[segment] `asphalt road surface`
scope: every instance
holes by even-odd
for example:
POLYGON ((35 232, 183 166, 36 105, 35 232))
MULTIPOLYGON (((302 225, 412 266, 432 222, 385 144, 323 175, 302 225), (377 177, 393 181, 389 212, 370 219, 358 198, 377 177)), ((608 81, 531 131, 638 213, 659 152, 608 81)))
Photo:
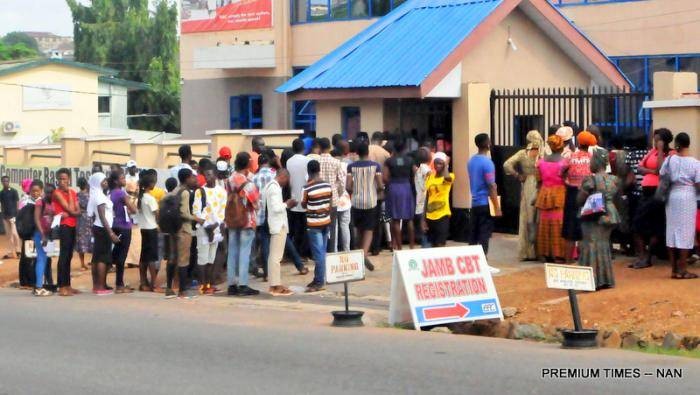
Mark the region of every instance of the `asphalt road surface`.
POLYGON ((331 329, 328 311, 311 311, 305 306, 291 304, 283 308, 223 297, 199 298, 193 301, 165 300, 154 295, 139 294, 101 297, 82 295, 71 298, 35 298, 22 291, 2 289, 0 293, 0 394, 370 394, 483 394, 530 393, 583 394, 606 393, 653 394, 693 394, 700 388, 700 361, 615 350, 572 351, 545 344, 384 328, 331 329), (543 376, 543 369, 598 369, 598 379, 557 379, 543 376), (639 378, 605 378, 604 368, 618 368, 617 374, 640 374, 639 378), (658 378, 655 371, 659 369, 677 369, 683 378, 658 378))

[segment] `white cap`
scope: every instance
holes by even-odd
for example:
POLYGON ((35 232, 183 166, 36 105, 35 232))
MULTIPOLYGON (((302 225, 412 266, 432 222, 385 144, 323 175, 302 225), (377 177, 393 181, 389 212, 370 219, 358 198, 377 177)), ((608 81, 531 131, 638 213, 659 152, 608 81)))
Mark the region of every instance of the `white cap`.
POLYGON ((136 161, 133 160, 129 160, 126 164, 126 168, 137 167, 137 165, 136 161))
POLYGON ((228 166, 227 162, 223 161, 217 161, 216 163, 216 167, 218 171, 226 171, 228 170, 228 166))

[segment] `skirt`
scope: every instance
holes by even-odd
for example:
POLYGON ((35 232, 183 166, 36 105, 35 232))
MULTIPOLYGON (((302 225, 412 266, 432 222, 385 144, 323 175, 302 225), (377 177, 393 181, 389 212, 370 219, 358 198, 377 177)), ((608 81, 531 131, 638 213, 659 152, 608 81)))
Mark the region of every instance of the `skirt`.
POLYGON ((615 226, 601 225, 596 221, 582 221, 583 238, 579 246, 580 252, 578 263, 582 266, 587 266, 592 267, 595 279, 596 288, 607 287, 613 287, 615 284, 612 265, 612 256, 610 246, 610 235, 615 226))
POLYGON ((93 245, 92 264, 103 263, 109 265, 112 263, 112 250, 113 244, 107 232, 104 228, 93 225, 92 228, 92 232, 94 241, 93 245))
POLYGON ((536 250, 539 257, 552 258, 563 258, 565 250, 565 242, 561 235, 562 233, 563 213, 562 209, 545 210, 539 209, 539 220, 537 230, 536 250))
POLYGON ((696 194, 695 186, 678 186, 674 185, 671 189, 666 207, 666 215, 667 219, 666 228, 666 246, 670 248, 692 250, 695 244, 697 207, 696 194))
POLYGON ((564 207, 564 214, 562 228, 562 236, 565 240, 572 241, 578 241, 582 239, 581 223, 579 217, 579 207, 577 201, 577 196, 579 191, 579 187, 567 186, 564 207))
POLYGON ((410 182, 406 181, 394 181, 389 183, 387 195, 385 200, 387 215, 394 220, 412 220, 415 213, 415 201, 410 182))
POLYGON ((449 235, 450 223, 450 216, 445 216, 435 220, 426 219, 428 227, 428 236, 429 240, 433 246, 440 246, 445 244, 449 235))
POLYGON ((140 263, 148 263, 155 262, 159 261, 159 237, 157 229, 141 229, 141 240, 140 263))

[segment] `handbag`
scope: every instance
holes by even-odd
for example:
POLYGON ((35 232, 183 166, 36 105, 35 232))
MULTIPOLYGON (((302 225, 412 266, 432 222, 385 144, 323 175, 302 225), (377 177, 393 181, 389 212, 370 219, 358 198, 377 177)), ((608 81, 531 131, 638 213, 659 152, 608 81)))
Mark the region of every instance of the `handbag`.
POLYGON ((654 200, 665 204, 668 200, 671 188, 672 181, 670 176, 671 172, 670 166, 673 155, 667 159, 669 161, 668 165, 669 169, 665 174, 659 176, 659 182, 656 190, 654 194, 654 200))
MULTIPOLYGON (((607 213, 607 211, 605 203, 605 199, 602 192, 596 192, 589 195, 586 200, 580 212, 580 216, 582 220, 594 220, 599 218, 607 213)), ((597 183, 597 176, 594 175, 594 180, 596 191, 599 191, 597 183)))

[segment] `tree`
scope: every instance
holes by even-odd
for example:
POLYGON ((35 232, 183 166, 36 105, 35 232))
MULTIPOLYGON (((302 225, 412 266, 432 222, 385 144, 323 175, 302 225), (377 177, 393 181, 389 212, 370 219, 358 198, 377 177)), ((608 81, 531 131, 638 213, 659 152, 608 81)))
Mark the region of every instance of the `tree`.
POLYGON ((77 0, 67 0, 73 16, 74 30, 75 57, 77 61, 99 65, 119 70, 119 78, 148 83, 150 90, 130 93, 130 114, 149 114, 154 116, 132 118, 130 127, 140 129, 174 132, 180 131, 180 99, 179 52, 177 34, 178 13, 176 0, 155 0, 153 10, 149 11, 148 0, 92 0, 90 5, 83 5, 77 0))
POLYGON ((37 53, 39 52, 39 49, 37 41, 34 38, 23 32, 10 32, 5 35, 2 39, 3 43, 8 46, 12 46, 16 44, 24 44, 25 47, 30 49, 37 53))
POLYGON ((28 59, 33 58, 38 56, 37 52, 33 49, 29 48, 23 43, 17 43, 12 45, 8 45, 1 41, 0 42, 0 61, 13 60, 28 59))

